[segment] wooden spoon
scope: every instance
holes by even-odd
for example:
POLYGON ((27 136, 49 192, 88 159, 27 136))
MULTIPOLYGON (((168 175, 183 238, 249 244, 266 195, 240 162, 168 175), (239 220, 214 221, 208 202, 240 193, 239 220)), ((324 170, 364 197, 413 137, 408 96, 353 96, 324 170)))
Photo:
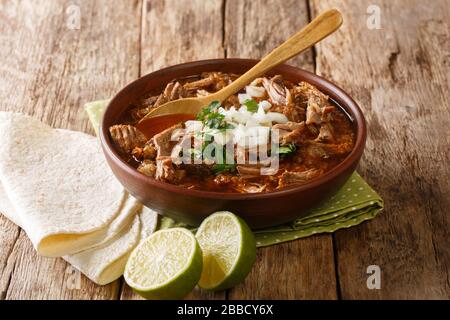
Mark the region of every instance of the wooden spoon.
POLYGON ((271 52, 252 68, 238 78, 227 86, 219 91, 203 97, 187 98, 171 101, 156 108, 147 114, 142 120, 153 117, 170 114, 197 114, 206 106, 211 102, 216 100, 222 102, 230 96, 234 94, 243 88, 256 78, 262 75, 274 67, 282 63, 312 46, 338 29, 342 23, 342 16, 338 10, 332 9, 321 14, 312 21, 305 27, 278 47, 271 52))

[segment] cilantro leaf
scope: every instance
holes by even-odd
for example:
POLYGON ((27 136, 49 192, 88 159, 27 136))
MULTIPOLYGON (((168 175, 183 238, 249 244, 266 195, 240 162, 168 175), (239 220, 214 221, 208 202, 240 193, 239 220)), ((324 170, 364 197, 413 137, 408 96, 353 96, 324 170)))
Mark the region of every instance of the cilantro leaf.
POLYGON ((297 150, 297 146, 294 144, 292 143, 285 146, 279 146, 277 154, 278 153, 282 158, 293 155, 296 151, 297 150))
POLYGON ((214 129, 219 129, 225 126, 226 124, 224 119, 225 119, 224 115, 221 114, 217 112, 215 112, 209 114, 204 121, 204 124, 208 127, 214 129))
POLYGON ((236 164, 214 164, 212 169, 214 173, 214 174, 218 174, 224 172, 234 172, 236 169, 236 164))
POLYGON ((218 101, 212 101, 207 107, 203 108, 201 112, 197 116, 197 120, 202 121, 204 125, 212 129, 224 130, 228 129, 232 129, 235 127, 231 124, 228 124, 225 120, 225 116, 218 112, 218 110, 221 106, 221 103, 218 101))
POLYGON ((258 111, 258 104, 255 100, 251 99, 248 99, 244 101, 244 105, 246 106, 248 111, 254 113, 258 111))
POLYGON ((197 116, 197 120, 202 121, 203 121, 207 118, 209 114, 213 113, 217 113, 217 110, 220 108, 221 104, 219 101, 215 100, 216 101, 212 101, 209 105, 202 109, 202 110, 197 116))

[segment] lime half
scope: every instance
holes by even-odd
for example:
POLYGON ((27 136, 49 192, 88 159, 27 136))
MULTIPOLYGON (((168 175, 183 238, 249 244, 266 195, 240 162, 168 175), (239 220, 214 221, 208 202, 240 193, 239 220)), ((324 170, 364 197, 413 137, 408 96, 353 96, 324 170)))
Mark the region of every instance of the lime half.
POLYGON ((136 292, 146 299, 180 299, 190 292, 196 285, 200 278, 202 267, 202 252, 198 243, 192 232, 183 228, 172 228, 158 231, 154 233, 137 246, 131 254, 125 268, 124 277, 129 286, 136 292))
POLYGON ((243 281, 250 271, 256 259, 256 245, 254 236, 250 229, 244 221, 235 215, 229 212, 218 212, 211 215, 202 222, 196 234, 196 237, 202 249, 203 255, 203 269, 199 283, 200 288, 211 290, 221 290, 229 288, 243 281))

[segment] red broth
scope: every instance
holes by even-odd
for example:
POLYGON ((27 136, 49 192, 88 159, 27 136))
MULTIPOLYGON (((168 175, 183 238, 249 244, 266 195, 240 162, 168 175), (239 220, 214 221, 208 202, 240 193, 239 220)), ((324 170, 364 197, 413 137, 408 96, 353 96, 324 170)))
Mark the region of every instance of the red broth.
MULTIPOLYGON (((160 94, 154 95, 147 94, 131 105, 121 121, 120 128, 115 128, 115 144, 123 157, 141 173, 159 180, 186 188, 192 189, 225 192, 238 192, 242 193, 269 192, 284 188, 290 185, 305 183, 320 176, 335 167, 345 159, 354 147, 355 133, 352 121, 342 109, 315 87, 305 82, 295 84, 284 80, 280 75, 263 79, 264 96, 253 99, 257 103, 266 100, 271 104, 269 111, 284 114, 291 124, 292 129, 286 128, 284 134, 290 134, 290 139, 283 141, 283 146, 289 149, 288 156, 280 156, 279 170, 271 176, 251 174, 255 172, 251 165, 217 166, 213 164, 182 164, 167 163, 167 159, 158 159, 156 147, 151 140, 155 135, 177 124, 196 119, 192 114, 180 114, 159 116, 140 121, 148 112, 171 99, 176 99, 203 96, 221 89, 233 80, 234 76, 219 72, 203 73, 196 78, 173 80, 160 94), (287 103, 281 100, 272 88, 279 88, 278 92, 289 92, 291 101, 287 103), (144 143, 133 130, 138 129, 148 140, 144 143), (136 145, 132 152, 124 150, 131 145, 136 145), (157 171, 158 163, 163 170, 157 171)), ((233 95, 221 103, 224 109, 240 106, 238 95, 233 95)))
POLYGON ((175 125, 186 121, 195 119, 195 115, 189 114, 171 114, 169 115, 164 115, 146 119, 137 124, 136 126, 146 137, 148 139, 170 127, 175 125))

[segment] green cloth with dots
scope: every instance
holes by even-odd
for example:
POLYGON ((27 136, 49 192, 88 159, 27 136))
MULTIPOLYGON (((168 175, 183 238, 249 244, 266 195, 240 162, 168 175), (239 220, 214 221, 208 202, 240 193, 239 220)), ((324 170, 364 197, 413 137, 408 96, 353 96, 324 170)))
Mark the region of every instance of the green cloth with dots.
MULTIPOLYGON (((355 226, 367 220, 373 219, 384 207, 383 201, 379 195, 358 175, 355 171, 346 183, 337 193, 317 207, 313 209, 305 216, 283 225, 254 231, 258 247, 262 247, 285 242, 309 236, 320 233, 330 233, 340 229, 355 226)), ((93 126, 97 132, 100 120, 107 103, 105 100, 86 103, 85 109, 93 126)), ((169 218, 161 216, 159 225, 161 229, 173 227, 188 227, 169 218)))

